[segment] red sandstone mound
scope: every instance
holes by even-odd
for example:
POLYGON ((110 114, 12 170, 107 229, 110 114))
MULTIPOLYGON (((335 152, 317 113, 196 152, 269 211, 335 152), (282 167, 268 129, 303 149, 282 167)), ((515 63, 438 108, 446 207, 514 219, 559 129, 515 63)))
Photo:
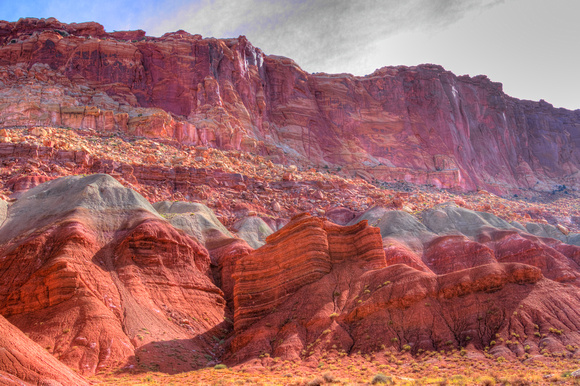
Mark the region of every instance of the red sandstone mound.
MULTIPOLYGON (((431 261, 433 267, 436 272, 440 269, 448 271, 458 270, 449 266, 456 264, 472 266, 493 262, 517 262, 532 265, 541 269, 544 276, 557 281, 572 283, 576 285, 580 284, 580 267, 573 257, 580 252, 580 247, 564 244, 559 240, 567 240, 567 236, 559 231, 560 239, 542 237, 538 237, 520 229, 517 224, 510 224, 489 213, 477 212, 459 207, 454 204, 441 205, 423 213, 423 221, 432 230, 440 235, 433 240, 429 241, 429 247, 424 256, 424 261, 431 261)), ((552 235, 556 236, 554 231, 552 235)))
POLYGON ((456 347, 470 347, 500 356, 538 355, 540 351, 561 352, 580 343, 580 300, 578 287, 559 282, 577 283, 579 249, 552 239, 543 239, 515 231, 510 225, 488 214, 462 210, 446 205, 424 215, 426 224, 437 224, 445 230, 438 234, 403 212, 384 212, 377 219, 377 210, 368 216, 383 225, 382 229, 369 227, 364 221, 346 228, 304 215, 294 218, 286 227, 268 237, 266 245, 239 260, 234 277, 235 333, 227 360, 236 363, 264 354, 286 359, 319 357, 324 352, 367 352, 390 346, 403 350, 438 350, 456 347), (408 255, 399 253, 395 260, 389 255, 395 252, 387 246, 383 255, 381 235, 407 250, 408 255), (440 222, 430 221, 438 215, 440 222))
POLYGON ((244 329, 266 314, 274 310, 301 287, 318 280, 331 271, 333 263, 339 263, 349 259, 362 267, 380 267, 385 265, 381 241, 376 228, 367 227, 364 221, 347 229, 305 214, 296 217, 280 231, 267 238, 267 245, 240 259, 236 265, 234 277, 235 281, 234 292, 235 315, 234 324, 237 331, 244 329))
POLYGON ((86 375, 107 368, 117 368, 127 364, 149 366, 169 372, 204 364, 208 361, 202 355, 216 356, 211 337, 224 319, 225 302, 222 291, 212 283, 208 251, 191 237, 175 228, 157 214, 151 205, 138 194, 122 186, 109 175, 95 175, 87 177, 65 177, 42 184, 26 192, 9 209, 7 218, 0 230, 0 313, 58 359, 86 375), (198 351, 191 363, 161 355, 169 350, 198 351))
POLYGON ((0 92, 3 107, 0 119, 4 127, 42 125, 91 128, 104 131, 120 130, 131 134, 176 139, 182 143, 249 151, 266 155, 279 162, 293 161, 307 165, 337 167, 368 180, 402 181, 468 190, 483 188, 497 193, 525 189, 550 191, 564 187, 578 189, 580 168, 580 112, 554 108, 546 102, 521 101, 503 94, 501 84, 492 82, 484 76, 457 76, 436 65, 385 67, 361 78, 349 75, 308 74, 289 58, 266 55, 242 36, 235 39, 206 38, 180 31, 157 38, 145 36, 142 31, 108 33, 97 23, 65 24, 53 19, 23 19, 14 23, 0 22, 0 80, 5 86, 0 92))
POLYGON ((518 262, 532 265, 540 268, 545 276, 557 281, 578 284, 579 270, 575 255, 580 252, 580 248, 573 244, 575 234, 566 235, 555 227, 546 225, 527 224, 527 229, 517 223, 511 224, 489 213, 472 211, 447 202, 421 213, 423 223, 413 216, 402 211, 392 211, 376 207, 364 213, 350 224, 365 220, 381 229, 388 264, 403 263, 422 271, 428 271, 438 274, 443 274, 487 264, 502 262, 518 262))
POLYGON ((509 223, 492 215, 444 203, 416 216, 398 195, 388 205, 404 210, 368 209, 374 200, 345 183, 302 178, 295 166, 273 166, 272 161, 346 172, 366 180, 403 181, 469 190, 481 187, 497 192, 578 189, 580 160, 579 112, 511 98, 485 77, 458 77, 437 66, 383 68, 366 77, 305 73, 290 59, 265 55, 245 39, 206 39, 181 31, 154 38, 141 31, 107 32, 97 23, 65 24, 53 19, 23 19, 15 23, 0 22, 0 126, 50 125, 91 129, 173 141, 180 154, 162 157, 159 143, 133 158, 133 144, 112 141, 105 149, 115 150, 116 159, 92 152, 100 147, 71 146, 45 129, 15 130, 1 134, 0 159, 9 170, 23 169, 3 181, 14 203, 0 202, 0 327, 8 333, 0 341, 0 383, 84 383, 62 363, 85 374, 122 367, 174 372, 210 365, 224 359, 236 363, 268 354, 286 359, 315 359, 327 352, 369 352, 389 346, 414 352, 466 347, 498 356, 534 356, 546 352, 577 354, 580 341, 580 237, 559 224, 509 223), (205 204, 161 201, 154 206, 107 175, 53 179, 57 174, 110 172, 158 197, 158 187, 189 198, 209 199, 218 190, 228 191, 215 204, 231 233, 205 204), (223 170, 206 170, 208 147, 241 150, 265 156, 244 175, 230 168, 244 157, 214 164, 223 170), (341 225, 307 215, 296 216, 283 228, 288 219, 253 215, 255 204, 279 215, 312 209, 307 203, 317 202, 316 212, 341 225), (197 145, 195 154, 183 154, 181 145, 197 145), (190 157, 198 166, 177 166, 190 157), (160 159, 163 166, 146 165, 160 159))
MULTIPOLYGON (((467 347, 498 356, 538 355, 544 350, 555 352, 569 351, 580 343, 580 299, 579 295, 580 247, 565 242, 571 235, 557 235, 557 228, 510 224, 488 213, 472 211, 452 204, 438 205, 417 217, 402 211, 372 208, 344 227, 307 214, 296 216, 283 228, 267 237, 265 245, 255 250, 229 232, 207 206, 198 203, 162 202, 153 205, 106 174, 86 177, 69 177, 52 180, 24 192, 8 209, 7 217, 0 229, 0 313, 58 359, 85 374, 125 366, 173 372, 214 364, 222 359, 234 364, 266 354, 287 359, 315 359, 327 352, 370 352, 386 346, 413 351, 467 347), (233 314, 233 332, 227 320, 233 314), (228 346, 221 344, 229 334, 228 346)), ((21 378, 24 371, 5 365, 2 375, 9 379, 21 378)), ((263 223, 254 221, 244 228, 255 242, 263 223)))
POLYGON ((211 209, 201 203, 173 202, 164 201, 153 204, 157 211, 168 219, 172 225, 200 241, 207 249, 210 255, 214 280, 221 288, 227 301, 231 302, 233 294, 233 282, 232 277, 236 261, 243 256, 247 255, 252 249, 245 240, 235 237, 221 223, 211 209))
POLYGON ((0 335, 0 384, 19 386, 25 384, 77 386, 89 384, 83 378, 75 373, 56 359, 46 351, 47 350, 34 342, 21 331, 8 322, 4 317, 0 316, 0 328, 2 332, 0 335))

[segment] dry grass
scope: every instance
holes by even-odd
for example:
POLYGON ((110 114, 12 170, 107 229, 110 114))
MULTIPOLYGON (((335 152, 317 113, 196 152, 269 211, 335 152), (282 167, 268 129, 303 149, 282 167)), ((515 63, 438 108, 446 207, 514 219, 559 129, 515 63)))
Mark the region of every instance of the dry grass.
POLYGON ((157 372, 139 373, 115 373, 101 374, 91 378, 92 383, 103 385, 294 385, 298 386, 311 385, 355 385, 368 384, 421 385, 521 385, 580 384, 580 379, 571 378, 571 372, 580 368, 580 360, 573 358, 548 358, 542 357, 542 361, 509 359, 499 363, 493 359, 474 360, 450 351, 444 354, 437 352, 427 352, 415 357, 407 353, 400 354, 387 351, 380 353, 348 356, 326 355, 323 366, 319 366, 319 362, 285 361, 275 358, 263 358, 248 364, 220 369, 210 368, 177 374, 166 374, 157 372))

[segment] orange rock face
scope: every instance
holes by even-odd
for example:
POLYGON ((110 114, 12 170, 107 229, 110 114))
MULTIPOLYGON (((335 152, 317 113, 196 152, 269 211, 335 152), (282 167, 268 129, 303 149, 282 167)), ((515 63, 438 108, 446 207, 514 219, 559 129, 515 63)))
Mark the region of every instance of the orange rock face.
POLYGON ((29 384, 48 385, 57 384, 66 386, 81 385, 88 385, 89 383, 47 352, 46 349, 34 342, 21 331, 8 322, 4 317, 0 316, 0 327, 3 331, 0 335, 0 345, 2 349, 0 352, 0 382, 4 385, 15 385, 29 384))
MULTIPOLYGON (((84 178, 76 177, 55 180, 28 191, 10 209, 0 236, 3 245, 0 255, 0 308, 2 315, 66 364, 87 375, 102 369, 134 365, 135 356, 143 363, 154 360, 156 348, 140 349, 154 341, 166 341, 174 339, 188 339, 189 349, 205 350, 210 347, 201 340, 194 340, 223 322, 225 305, 222 291, 212 283, 208 251, 197 242, 162 219, 143 198, 120 185, 110 176, 97 175, 84 178)), ((179 368, 178 364, 159 365, 179 368)))
POLYGON ((227 359, 233 363, 242 362, 264 352, 285 359, 319 359, 326 351, 351 352, 371 352, 386 346, 401 350, 439 350, 445 347, 469 347, 481 350, 488 346, 492 355, 519 356, 524 354, 521 345, 529 346, 534 354, 550 344, 550 350, 557 350, 580 339, 577 333, 577 277, 579 273, 575 260, 580 249, 553 239, 541 239, 516 229, 494 216, 445 204, 423 214, 424 225, 406 213, 372 210, 362 216, 364 220, 348 227, 333 225, 305 215, 296 217, 284 228, 269 237, 266 245, 240 260, 234 277, 235 333, 227 359), (542 338, 555 329, 566 329, 565 336, 542 338), (385 235, 384 255, 380 241, 380 235, 385 235), (565 326, 569 317, 575 320, 569 327, 565 326), (381 228, 368 227, 367 221, 377 225, 381 228), (560 304, 557 310, 552 307, 553 302, 560 304))
POLYGON ((516 192, 520 189, 550 191, 564 185, 577 188, 580 163, 580 138, 576 126, 580 120, 580 113, 555 108, 544 102, 519 101, 504 94, 501 84, 492 82, 484 76, 458 77, 438 66, 386 67, 364 77, 305 73, 290 59, 266 55, 249 43, 243 36, 236 39, 204 39, 180 30, 157 38, 144 36, 142 31, 105 33, 101 25, 93 23, 67 25, 52 19, 24 19, 17 23, 0 23, 0 79, 6 87, 0 93, 3 125, 10 126, 39 124, 88 128, 106 131, 117 130, 143 136, 173 138, 183 143, 249 151, 264 154, 280 162, 292 161, 305 165, 342 167, 344 171, 368 180, 401 181, 467 190, 482 188, 497 193, 516 192))
POLYGON ((234 323, 236 331, 243 330, 262 317, 278 307, 305 285, 316 281, 331 272, 333 265, 348 261, 365 268, 385 266, 384 254, 378 229, 369 227, 363 222, 351 227, 343 227, 303 214, 294 218, 283 229, 267 238, 267 244, 239 260, 236 266, 234 276, 234 323))
POLYGON ((550 191, 563 197, 579 187, 580 114, 540 103, 512 99, 486 77, 458 77, 435 65, 383 68, 365 77, 305 73, 290 59, 265 55, 245 39, 207 39, 181 31, 154 38, 141 31, 106 32, 98 23, 65 24, 53 19, 23 19, 15 23, 0 22, 0 127, 1 196, 0 205, 0 327, 14 337, 0 341, 0 382, 83 384, 84 380, 65 368, 64 364, 87 376, 102 370, 139 367, 168 372, 185 371, 221 362, 240 363, 263 355, 316 362, 327 353, 373 352, 390 346, 402 351, 472 349, 503 357, 561 353, 580 344, 580 251, 578 209, 573 199, 563 198, 548 212, 549 204, 497 197, 491 193, 550 191), (416 183, 479 192, 463 196, 420 188, 395 192, 373 183, 375 179, 416 183), (358 176, 349 181, 335 174, 358 176))

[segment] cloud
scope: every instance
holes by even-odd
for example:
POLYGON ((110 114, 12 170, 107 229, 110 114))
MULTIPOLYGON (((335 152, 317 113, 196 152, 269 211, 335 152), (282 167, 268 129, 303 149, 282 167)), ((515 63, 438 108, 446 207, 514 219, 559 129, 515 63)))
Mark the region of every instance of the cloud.
POLYGON ((380 49, 380 42, 396 34, 417 29, 442 29, 470 13, 483 10, 502 2, 501 0, 326 0, 236 0, 206 0, 191 4, 183 4, 167 11, 162 17, 152 18, 144 23, 149 34, 160 35, 166 32, 182 29, 205 36, 224 37, 234 37, 245 34, 253 44, 264 50, 266 54, 276 54, 290 57, 306 70, 312 72, 340 72, 347 71, 359 74, 373 70, 368 62, 369 51, 380 49))

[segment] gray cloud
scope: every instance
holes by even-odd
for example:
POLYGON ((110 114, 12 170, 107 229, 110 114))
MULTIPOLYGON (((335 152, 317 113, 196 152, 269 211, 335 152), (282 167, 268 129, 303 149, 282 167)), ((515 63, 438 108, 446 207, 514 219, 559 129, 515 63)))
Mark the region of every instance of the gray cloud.
POLYGON ((236 37, 241 34, 246 35, 253 44, 263 49, 266 53, 291 57, 303 68, 308 71, 340 72, 347 71, 360 74, 374 70, 367 61, 369 50, 378 50, 380 41, 396 34, 417 29, 440 29, 462 18, 469 13, 483 10, 502 2, 502 0, 296 0, 289 1, 279 0, 238 0, 234 2, 226 0, 208 0, 195 4, 185 5, 176 10, 176 15, 167 15, 161 23, 158 18, 149 22, 148 33, 160 35, 166 32, 182 29, 205 36, 224 37, 236 37))

